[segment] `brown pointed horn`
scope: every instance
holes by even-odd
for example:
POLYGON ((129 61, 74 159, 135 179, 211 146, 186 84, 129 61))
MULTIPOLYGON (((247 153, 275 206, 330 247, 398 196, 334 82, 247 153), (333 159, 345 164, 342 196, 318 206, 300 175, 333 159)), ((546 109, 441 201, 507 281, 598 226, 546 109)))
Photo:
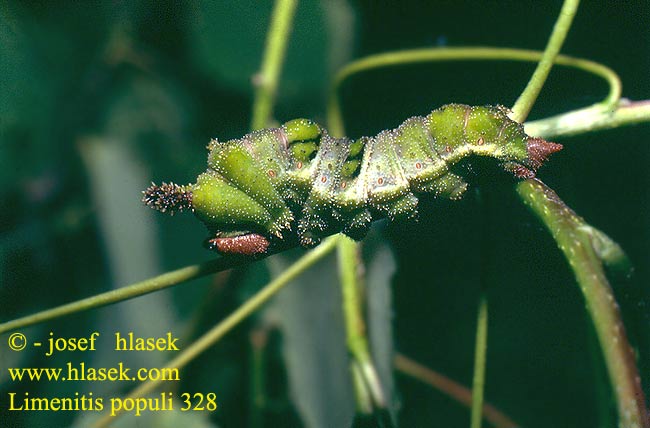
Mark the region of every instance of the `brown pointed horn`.
POLYGON ((539 168, 544 162, 549 155, 562 150, 563 146, 557 143, 548 142, 541 138, 530 137, 527 142, 527 149, 530 167, 531 166, 535 169, 539 168))

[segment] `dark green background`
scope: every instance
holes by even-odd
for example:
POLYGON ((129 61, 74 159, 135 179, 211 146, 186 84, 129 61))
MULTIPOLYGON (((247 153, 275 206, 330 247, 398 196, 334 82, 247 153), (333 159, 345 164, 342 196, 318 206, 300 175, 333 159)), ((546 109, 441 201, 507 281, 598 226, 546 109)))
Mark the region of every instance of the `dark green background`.
MULTIPOLYGON (((91 184, 86 139, 97 138, 100 146, 119 144, 143 175, 142 187, 122 188, 127 200, 138 199, 147 180, 189 182, 205 167, 205 146, 210 138, 236 138, 248 131, 252 98, 251 76, 258 70, 272 2, 11 2, 0 5, 0 321, 4 321, 122 285, 109 256, 130 246, 127 238, 111 251, 99 211, 105 198, 91 184)), ((419 222, 377 226, 393 248, 399 268, 393 280, 395 345, 399 351, 465 384, 471 383, 476 305, 481 282, 488 286, 490 318, 486 398, 525 427, 606 427, 614 406, 592 328, 571 272, 551 237, 516 197, 513 180, 487 164, 464 168, 473 186, 461 202, 423 200, 419 222)), ((280 87, 276 118, 310 117, 325 123, 325 98, 332 70, 346 60, 391 50, 433 46, 483 45, 543 49, 562 2, 515 1, 493 2, 330 2, 327 7, 307 0, 300 4, 280 87)), ((581 216, 623 245, 636 269, 633 277, 612 282, 632 341, 638 348, 639 364, 646 391, 650 385, 650 294, 648 176, 650 127, 643 125, 559 140, 565 147, 539 174, 581 216)), ((343 109, 349 136, 370 135, 449 102, 512 105, 532 72, 533 65, 496 62, 465 62, 395 67, 352 77, 342 87, 343 109)), ((599 61, 617 70, 623 82, 623 96, 636 100, 650 98, 650 5, 646 2, 583 2, 562 52, 599 61)), ((249 359, 248 331, 255 321, 233 331, 216 349, 189 367, 183 387, 219 391, 220 410, 213 420, 225 427, 247 426, 249 359)), ((187 340, 221 319, 264 281, 264 274, 245 281, 243 272, 167 291, 178 325, 159 328, 185 330, 187 340)), ((427 386, 398 376, 400 427, 468 427, 468 411, 427 386)), ((200 247, 205 231, 191 216, 152 217, 158 272, 209 259, 212 255, 200 247)), ((556 68, 531 115, 531 120, 597 102, 607 93, 603 81, 575 70, 556 68)), ((5 413, 7 390, 51 396, 76 391, 72 384, 1 384, 1 426, 68 426, 75 414, 5 413)), ((276 401, 267 410, 266 426, 301 426, 286 394, 286 380, 280 353, 281 334, 272 334, 268 354, 268 392, 276 401)), ((113 306, 25 330, 34 335, 83 335, 122 315, 113 306)), ((33 353, 1 363, 38 367, 58 364, 33 353)), ((118 165, 103 184, 120 189, 122 172, 118 165)), ((155 311, 140 314, 145 323, 160 322, 155 311)), ((132 217, 112 218, 127 231, 132 217)))

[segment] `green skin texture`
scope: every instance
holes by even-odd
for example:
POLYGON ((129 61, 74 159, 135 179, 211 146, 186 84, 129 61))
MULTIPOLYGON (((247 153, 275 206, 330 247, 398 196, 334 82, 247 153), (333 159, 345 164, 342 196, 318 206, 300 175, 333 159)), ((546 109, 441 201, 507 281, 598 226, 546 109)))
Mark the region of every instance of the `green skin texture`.
POLYGON ((364 238, 372 221, 385 216, 393 220, 414 217, 417 212, 418 194, 430 193, 453 199, 461 198, 468 185, 461 177, 450 172, 450 167, 469 155, 488 156, 502 161, 507 170, 510 164, 529 165, 527 146, 528 136, 524 133, 522 125, 509 119, 505 107, 475 107, 459 104, 450 104, 434 110, 428 115, 409 118, 397 128, 354 141, 329 136, 327 131, 307 119, 297 119, 286 123, 280 128, 264 129, 224 143, 214 141, 209 145, 208 168, 191 187, 193 211, 215 237, 235 237, 252 233, 262 235, 273 245, 297 237, 302 245, 311 247, 330 234, 342 232, 356 239, 364 238))

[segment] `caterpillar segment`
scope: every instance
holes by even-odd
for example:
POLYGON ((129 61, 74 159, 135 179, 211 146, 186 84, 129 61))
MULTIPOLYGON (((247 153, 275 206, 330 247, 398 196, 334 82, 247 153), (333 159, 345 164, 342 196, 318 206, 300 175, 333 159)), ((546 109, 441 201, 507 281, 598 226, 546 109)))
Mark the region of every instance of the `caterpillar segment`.
POLYGON ((467 156, 487 156, 498 159, 505 170, 520 178, 531 178, 549 155, 560 150, 563 146, 525 135, 522 125, 508 118, 508 110, 499 106, 475 107, 459 104, 450 104, 434 110, 429 115, 409 118, 395 129, 381 132, 374 137, 364 137, 354 140, 333 137, 317 124, 307 119, 292 120, 277 128, 260 130, 224 143, 214 140, 209 144, 208 167, 195 184, 180 186, 170 183, 153 185, 144 191, 143 201, 152 208, 171 213, 189 208, 207 227, 211 236, 206 242, 207 247, 221 253, 253 256, 266 253, 272 245, 286 245, 297 240, 304 246, 312 246, 330 234, 342 232, 358 240, 365 236, 373 220, 384 217, 394 220, 411 218, 417 215, 418 196, 427 193, 452 199, 460 199, 468 186, 462 177, 451 172, 449 168, 467 156))
POLYGON ((256 209, 261 208, 269 213, 273 220, 271 223, 264 222, 261 226, 267 229, 266 231, 281 239, 283 230, 289 229, 293 218, 293 214, 278 191, 280 176, 290 165, 286 155, 286 143, 281 130, 275 129, 267 129, 249 134, 242 139, 228 141, 221 146, 216 146, 210 153, 208 157, 208 171, 213 171, 227 183, 249 196, 256 204, 256 209))

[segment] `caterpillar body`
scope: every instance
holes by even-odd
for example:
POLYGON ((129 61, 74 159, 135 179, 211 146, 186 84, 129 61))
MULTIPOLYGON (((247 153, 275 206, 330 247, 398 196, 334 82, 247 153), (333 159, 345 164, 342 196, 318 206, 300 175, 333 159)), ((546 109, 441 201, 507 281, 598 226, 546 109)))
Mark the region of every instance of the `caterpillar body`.
POLYGON ((395 129, 384 131, 373 137, 363 137, 356 140, 332 137, 322 127, 307 119, 292 120, 279 127, 252 132, 239 139, 222 142, 210 141, 207 171, 198 176, 196 183, 182 186, 171 183, 155 184, 144 191, 143 201, 151 207, 163 212, 190 210, 207 226, 211 236, 205 241, 208 247, 221 253, 255 255, 267 252, 271 246, 288 244, 297 240, 304 246, 314 246, 325 236, 340 232, 358 240, 365 236, 373 220, 384 217, 393 220, 417 216, 418 195, 429 193, 453 199, 459 199, 468 187, 463 178, 450 171, 450 167, 470 155, 497 158, 506 170, 521 178, 533 177, 547 156, 562 149, 561 145, 526 135, 522 125, 508 118, 506 108, 499 106, 476 107, 459 104, 450 104, 434 110, 426 116, 412 116, 395 129))

